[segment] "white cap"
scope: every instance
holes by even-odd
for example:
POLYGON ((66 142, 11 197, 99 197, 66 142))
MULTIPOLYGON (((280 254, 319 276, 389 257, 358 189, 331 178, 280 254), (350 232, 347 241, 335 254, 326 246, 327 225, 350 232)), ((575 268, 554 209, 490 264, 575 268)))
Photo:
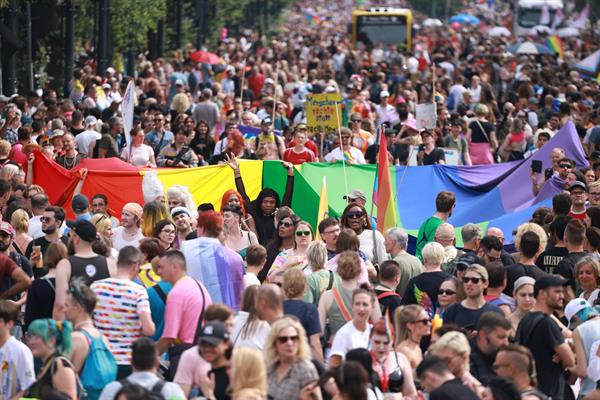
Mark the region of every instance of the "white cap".
POLYGON ((95 116, 91 115, 90 115, 85 118, 84 124, 86 128, 91 126, 93 125, 95 126, 97 122, 97 118, 95 116))
POLYGON ((271 78, 267 78, 264 83, 267 84, 274 84, 274 80, 271 78))
POLYGON ((384 90, 380 92, 380 96, 381 98, 384 97, 389 97, 390 94, 389 93, 387 90, 384 90))
POLYGON ((569 328, 573 327, 572 326, 572 322, 571 320, 577 313, 586 308, 590 308, 592 307, 588 301, 581 298, 577 298, 570 301, 565 308, 564 314, 569 324, 569 328))

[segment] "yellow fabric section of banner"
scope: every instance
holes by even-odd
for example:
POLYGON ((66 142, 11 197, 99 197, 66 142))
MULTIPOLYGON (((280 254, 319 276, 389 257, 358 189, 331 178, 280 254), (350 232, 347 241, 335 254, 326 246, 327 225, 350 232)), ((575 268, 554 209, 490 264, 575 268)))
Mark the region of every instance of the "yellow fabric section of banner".
MULTIPOLYGON (((164 184, 165 195, 170 186, 177 185, 186 186, 192 194, 196 205, 204 203, 212 203, 217 211, 220 209, 221 199, 226 190, 232 189, 236 190, 234 175, 232 169, 226 165, 216 165, 195 168, 183 169, 158 169, 158 178, 164 184)), ((239 160, 241 174, 245 187, 246 192, 250 199, 254 200, 262 188, 262 184, 263 162, 256 160, 239 160)), ((146 171, 140 171, 142 177, 146 171)))

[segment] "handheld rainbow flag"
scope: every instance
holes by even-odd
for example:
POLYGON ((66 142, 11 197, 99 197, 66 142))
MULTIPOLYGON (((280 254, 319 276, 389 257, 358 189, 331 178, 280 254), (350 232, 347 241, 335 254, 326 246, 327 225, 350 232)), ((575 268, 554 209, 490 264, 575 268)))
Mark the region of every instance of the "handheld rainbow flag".
POLYGON ((556 35, 552 35, 546 39, 546 43, 549 48, 553 50, 556 54, 558 54, 559 58, 562 59, 564 54, 563 45, 563 44, 560 38, 556 35))
MULTIPOLYGON (((326 186, 326 176, 323 176, 319 202, 318 212, 317 219, 317 227, 323 219, 325 219, 328 214, 328 202, 326 186)), ((321 240, 320 234, 317 228, 316 236, 316 240, 321 240)))
POLYGON ((380 135, 380 141, 376 174, 375 177, 373 193, 373 202, 377 207, 377 230, 384 234, 387 229, 396 226, 396 214, 395 203, 392 190, 392 186, 387 147, 387 141, 383 129, 380 135))
POLYGON ((343 155, 345 160, 348 161, 353 161, 355 160, 350 151, 343 151, 343 155))

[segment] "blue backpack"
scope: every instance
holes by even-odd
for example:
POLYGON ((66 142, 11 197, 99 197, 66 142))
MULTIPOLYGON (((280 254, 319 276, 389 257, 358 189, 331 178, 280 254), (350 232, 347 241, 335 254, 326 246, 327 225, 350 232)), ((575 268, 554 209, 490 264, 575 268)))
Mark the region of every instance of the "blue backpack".
POLYGON ((97 400, 105 386, 116 380, 117 374, 117 366, 116 361, 112 353, 103 340, 103 336, 94 339, 87 331, 79 330, 86 336, 89 346, 89 352, 82 369, 80 377, 82 385, 86 391, 88 400, 97 400))

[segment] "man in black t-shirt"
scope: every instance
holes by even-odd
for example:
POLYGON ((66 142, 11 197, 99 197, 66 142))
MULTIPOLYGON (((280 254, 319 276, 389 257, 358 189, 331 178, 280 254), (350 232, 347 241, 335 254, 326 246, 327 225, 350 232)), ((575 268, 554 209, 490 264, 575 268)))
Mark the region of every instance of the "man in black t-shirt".
POLYGON ((450 372, 449 368, 443 360, 436 356, 430 355, 423 358, 423 360, 417 367, 416 374, 424 389, 429 395, 429 400, 476 400, 480 398, 477 395, 450 372))
POLYGON ((500 348, 509 344, 509 335, 511 328, 511 322, 503 315, 493 312, 487 312, 482 314, 476 326, 477 335, 471 342, 472 350, 470 356, 470 372, 474 377, 485 385, 487 385, 488 381, 496 375, 493 366, 496 355, 500 348))
POLYGON ((536 299, 536 304, 533 310, 525 315, 519 324, 515 337, 515 342, 530 349, 535 360, 537 376, 539 381, 539 389, 552 398, 560 399, 564 398, 565 382, 563 370, 574 365, 575 357, 570 347, 565 341, 560 328, 551 316, 554 311, 562 309, 565 295, 563 290, 568 281, 557 275, 547 275, 536 280, 534 287, 534 295, 536 299), (552 360, 555 356, 559 358, 559 363, 552 360))
POLYGON ((509 296, 513 295, 514 284, 517 279, 523 276, 529 276, 535 279, 548 275, 534 264, 539 252, 540 246, 540 237, 535 233, 530 231, 524 233, 521 237, 518 247, 520 251, 519 256, 519 263, 507 267, 507 284, 504 293, 509 296))
POLYGON ((555 244, 543 252, 537 257, 536 265, 545 272, 551 274, 555 273, 555 269, 558 265, 569 252, 564 243, 564 234, 566 226, 572 218, 566 215, 557 215, 549 226, 550 239, 555 244))
POLYGON ((62 208, 55 206, 47 206, 41 218, 43 236, 33 240, 30 242, 25 251, 25 255, 31 262, 34 267, 33 274, 36 279, 46 274, 47 272, 43 267, 43 257, 51 243, 61 241, 66 245, 68 239, 60 234, 60 229, 65 217, 65 213, 62 208), (37 250, 38 246, 41 250, 37 250))
POLYGON ((421 131, 421 136, 423 144, 419 146, 417 155, 417 159, 418 165, 425 165, 444 164, 446 163, 445 156, 443 149, 435 147, 435 143, 432 132, 426 130, 421 131))
POLYGON ((382 313, 382 315, 389 315, 391 321, 393 322, 394 313, 397 307, 401 305, 401 296, 395 291, 401 280, 401 272, 399 264, 393 260, 386 260, 379 266, 379 283, 374 289, 377 296, 382 313))
MULTIPOLYGON (((576 291, 576 279, 573 272, 576 264, 579 260, 587 255, 583 247, 585 240, 585 228, 583 224, 577 220, 571 220, 567 225, 564 234, 564 239, 568 254, 556 267, 555 273, 558 274, 567 279, 574 295, 576 291)), ((574 296, 569 297, 573 298, 574 296)))

